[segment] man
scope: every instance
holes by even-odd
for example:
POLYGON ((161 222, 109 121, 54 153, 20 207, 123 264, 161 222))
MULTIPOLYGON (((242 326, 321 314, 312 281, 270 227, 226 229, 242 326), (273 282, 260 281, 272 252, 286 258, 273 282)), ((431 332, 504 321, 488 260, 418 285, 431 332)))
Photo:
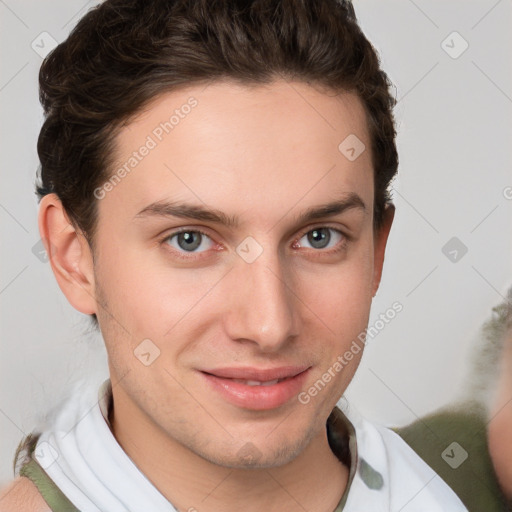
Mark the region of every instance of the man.
POLYGON ((92 403, 77 387, 49 427, 22 441, 16 459, 21 476, 2 495, 1 510, 161 511, 309 511, 321 512, 367 510, 464 511, 464 506, 443 481, 394 432, 371 424, 352 411, 336 408, 360 361, 371 303, 380 283, 386 244, 395 212, 387 191, 398 165, 389 81, 379 66, 378 55, 359 29, 351 4, 333 1, 107 1, 88 13, 44 62, 40 74, 41 98, 46 116, 38 142, 41 169, 39 225, 59 287, 76 310, 92 316, 104 337, 110 374, 92 403))
POLYGON ((458 403, 448 405, 408 426, 396 430, 403 438, 455 491, 470 511, 502 512, 512 510, 512 286, 505 299, 493 308, 491 316, 483 325, 477 340, 478 344, 464 396, 458 403))
POLYGON ((486 323, 485 328, 493 337, 494 342, 497 347, 498 357, 497 366, 489 368, 491 375, 489 379, 489 385, 491 392, 490 399, 487 404, 487 433, 489 450, 496 475, 507 504, 507 510, 512 512, 512 362, 512 288, 509 288, 506 299, 493 309, 494 313, 492 318, 486 323), (497 380, 492 379, 496 374, 497 380), (492 371, 497 367, 498 371, 492 371))

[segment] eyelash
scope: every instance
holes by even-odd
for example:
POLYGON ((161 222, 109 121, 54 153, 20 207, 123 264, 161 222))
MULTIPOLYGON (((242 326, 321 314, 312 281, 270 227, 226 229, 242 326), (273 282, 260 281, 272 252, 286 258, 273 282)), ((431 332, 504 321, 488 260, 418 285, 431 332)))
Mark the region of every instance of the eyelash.
MULTIPOLYGON (((160 242, 162 245, 173 237, 183 232, 190 232, 199 233, 213 240, 211 236, 203 230, 196 228, 188 228, 184 227, 176 230, 165 236, 160 242)), ((187 261, 196 260, 202 258, 202 253, 190 253, 190 256, 185 256, 186 252, 181 252, 170 248, 169 250, 172 252, 174 256, 180 259, 187 261)))
MULTIPOLYGON (((326 228, 336 232, 341 235, 342 239, 334 249, 327 250, 317 249, 319 250, 310 249, 319 256, 326 254, 334 255, 346 249, 351 238, 339 229, 326 225, 319 225, 317 226, 308 228, 300 233, 297 238, 294 239, 293 244, 297 243, 303 236, 317 229, 326 228)), ((185 232, 190 232, 199 233, 213 240, 209 234, 198 228, 190 228, 184 227, 174 231, 162 238, 159 243, 163 244, 180 233, 185 232)), ((195 255, 197 253, 190 253, 190 256, 185 256, 186 252, 177 251, 173 249, 170 249, 175 257, 187 261, 196 260, 203 257, 195 255)))
POLYGON ((344 232, 337 228, 327 225, 316 225, 318 226, 309 227, 304 230, 294 239, 293 244, 297 243, 303 236, 317 229, 326 228, 331 230, 339 234, 342 238, 340 242, 333 248, 329 249, 308 249, 317 257, 321 257, 324 255, 335 255, 343 251, 347 248, 350 238, 344 232))

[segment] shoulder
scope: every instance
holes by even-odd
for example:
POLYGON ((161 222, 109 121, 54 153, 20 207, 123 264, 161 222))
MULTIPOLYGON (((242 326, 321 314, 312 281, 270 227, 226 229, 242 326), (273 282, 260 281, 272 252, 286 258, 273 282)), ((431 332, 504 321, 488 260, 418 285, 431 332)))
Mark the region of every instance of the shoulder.
POLYGON ((456 449, 465 455, 462 449, 469 454, 473 454, 473 458, 478 458, 480 463, 485 462, 487 468, 490 464, 490 459, 488 454, 487 441, 486 421, 480 410, 468 407, 465 411, 458 408, 439 410, 406 426, 394 429, 412 448, 423 456, 432 457, 432 450, 434 446, 442 452, 447 448, 451 455, 451 449, 456 449))
POLYGON ((354 421, 357 438, 358 470, 357 475, 365 486, 366 495, 360 495, 360 501, 366 505, 373 499, 377 500, 374 506, 367 506, 370 510, 379 509, 384 505, 387 510, 442 512, 468 512, 462 502, 443 480, 436 478, 436 473, 398 434, 388 427, 366 419, 358 414, 350 413, 350 419, 354 421), (380 492, 368 493, 366 489, 380 492))
POLYGON ((11 512, 15 510, 19 512, 52 512, 48 505, 43 498, 34 483, 28 478, 20 475, 6 486, 0 489, 0 512, 11 512))
POLYGON ((393 429, 457 494, 470 511, 491 511, 504 510, 504 498, 499 486, 488 450, 485 414, 476 404, 468 403, 464 407, 456 406, 439 410, 404 427, 393 429))

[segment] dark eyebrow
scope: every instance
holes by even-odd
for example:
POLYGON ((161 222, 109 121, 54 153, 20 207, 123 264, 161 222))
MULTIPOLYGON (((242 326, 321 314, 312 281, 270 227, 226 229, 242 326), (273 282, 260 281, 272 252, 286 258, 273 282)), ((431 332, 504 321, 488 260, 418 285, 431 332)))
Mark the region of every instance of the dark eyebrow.
POLYGON ((228 216, 221 211, 200 206, 184 203, 165 201, 158 201, 149 205, 136 214, 134 218, 139 218, 149 216, 156 216, 165 217, 169 216, 187 219, 192 219, 226 225, 233 228, 238 226, 238 220, 234 217, 228 216))
MULTIPOLYGON (((159 201, 150 204, 137 213, 134 218, 138 218, 150 216, 165 217, 169 216, 210 222, 227 226, 227 227, 234 228, 239 226, 239 219, 234 216, 228 216, 224 212, 214 209, 207 208, 203 206, 184 203, 165 201, 159 201)), ((354 193, 350 193, 341 199, 310 208, 298 216, 294 221, 298 223, 305 223, 319 218, 333 216, 350 209, 359 209, 365 212, 367 208, 360 196, 354 193)))
POLYGON ((296 218, 296 223, 306 223, 316 219, 340 214, 347 210, 354 209, 358 209, 366 213, 366 205, 358 194, 354 193, 348 193, 346 196, 339 200, 323 204, 323 205, 312 207, 305 211, 296 218))

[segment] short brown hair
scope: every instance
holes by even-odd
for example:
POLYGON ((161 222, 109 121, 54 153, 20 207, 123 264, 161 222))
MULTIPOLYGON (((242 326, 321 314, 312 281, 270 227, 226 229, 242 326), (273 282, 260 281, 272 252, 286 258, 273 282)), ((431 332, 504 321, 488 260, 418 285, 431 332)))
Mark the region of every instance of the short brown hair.
POLYGON ((381 227, 385 204, 391 202, 388 187, 398 168, 398 157, 395 142, 396 133, 392 110, 397 101, 390 93, 391 82, 381 69, 377 52, 360 29, 351 2, 339 0, 107 0, 92 9, 81 19, 65 41, 58 45, 44 60, 39 73, 40 99, 45 115, 37 146, 40 163, 40 182, 35 186, 39 198, 49 193, 56 193, 71 221, 87 238, 92 248, 97 218, 97 201, 93 190, 107 181, 113 172, 115 140, 120 128, 157 95, 194 84, 230 80, 245 84, 267 84, 279 78, 301 81, 337 92, 356 92, 365 108, 371 141, 371 153, 374 170, 374 230, 381 227))

